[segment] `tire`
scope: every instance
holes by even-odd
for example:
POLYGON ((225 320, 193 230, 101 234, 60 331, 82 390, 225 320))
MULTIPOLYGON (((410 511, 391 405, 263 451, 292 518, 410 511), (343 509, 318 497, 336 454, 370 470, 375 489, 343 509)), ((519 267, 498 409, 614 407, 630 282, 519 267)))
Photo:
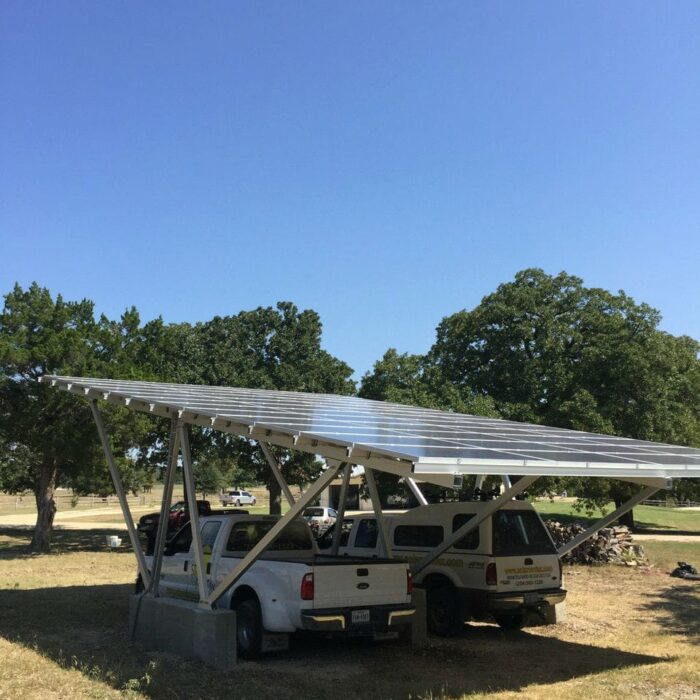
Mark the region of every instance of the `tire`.
POLYGON ((258 600, 254 598, 249 598, 241 601, 236 605, 237 641, 237 654, 243 658, 250 659, 258 658, 261 654, 262 650, 262 619, 260 607, 258 600))
POLYGON ((236 499, 235 503, 233 504, 237 507, 240 507, 241 505, 241 503, 239 499, 236 499))
POLYGON ((500 614, 498 615, 494 615, 494 618, 498 624, 503 630, 510 631, 515 631, 519 630, 523 627, 524 619, 524 614, 500 614))
POLYGON ((450 586, 428 588, 427 595, 427 625, 430 632, 442 637, 454 636, 460 632, 463 627, 463 622, 460 612, 457 593, 454 587, 450 586))

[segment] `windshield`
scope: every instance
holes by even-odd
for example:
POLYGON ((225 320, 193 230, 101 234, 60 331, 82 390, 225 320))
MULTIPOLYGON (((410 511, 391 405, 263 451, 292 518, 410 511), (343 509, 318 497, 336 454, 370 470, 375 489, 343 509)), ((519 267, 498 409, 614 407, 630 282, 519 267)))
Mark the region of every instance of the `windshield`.
POLYGON ((493 532, 493 556, 502 556, 533 555, 544 554, 555 554, 556 550, 547 530, 537 514, 532 511, 500 511, 492 516, 493 532))

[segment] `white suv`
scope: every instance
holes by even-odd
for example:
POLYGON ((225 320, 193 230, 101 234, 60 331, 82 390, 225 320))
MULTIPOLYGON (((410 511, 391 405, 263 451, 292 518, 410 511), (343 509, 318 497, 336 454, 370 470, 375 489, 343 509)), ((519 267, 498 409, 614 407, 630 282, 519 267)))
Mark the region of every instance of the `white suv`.
POLYGON ((223 506, 232 505, 237 507, 243 505, 256 505, 256 498, 250 492, 243 490, 230 490, 222 494, 221 498, 221 502, 223 506))

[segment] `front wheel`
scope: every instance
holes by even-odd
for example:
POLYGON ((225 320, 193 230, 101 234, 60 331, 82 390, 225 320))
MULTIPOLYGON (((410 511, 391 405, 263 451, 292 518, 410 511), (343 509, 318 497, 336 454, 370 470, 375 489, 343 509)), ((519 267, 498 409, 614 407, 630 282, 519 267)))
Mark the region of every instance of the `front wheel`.
POLYGON ((500 627, 505 630, 510 631, 520 630, 523 626, 524 620, 524 614, 500 614, 498 615, 494 615, 494 618, 500 627))
POLYGON ((244 658, 251 659, 259 657, 262 650, 262 619, 260 607, 258 600, 253 598, 242 600, 236 607, 237 639, 238 655, 244 658))
POLYGON ((451 585, 427 589, 427 625, 429 631, 439 636, 454 636, 462 629, 463 623, 461 618, 456 590, 451 585))

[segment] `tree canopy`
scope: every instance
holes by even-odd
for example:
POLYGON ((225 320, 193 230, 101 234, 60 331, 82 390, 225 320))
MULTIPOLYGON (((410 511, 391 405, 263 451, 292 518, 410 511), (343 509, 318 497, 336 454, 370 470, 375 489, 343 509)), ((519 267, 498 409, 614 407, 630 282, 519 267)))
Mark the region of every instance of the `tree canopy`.
MULTIPOLYGON (((659 330, 660 313, 646 304, 637 303, 623 292, 615 294, 602 289, 585 287, 581 279, 564 273, 552 277, 537 268, 519 272, 513 281, 501 285, 472 310, 462 310, 441 320, 434 345, 425 356, 399 355, 391 349, 362 380, 361 395, 485 415, 494 415, 553 426, 686 445, 700 445, 700 343, 688 337, 676 337, 659 330)), ((596 503, 624 500, 634 488, 616 481, 598 480, 577 486, 596 503)), ((562 480, 541 480, 541 489, 564 488, 562 480)), ((678 485, 687 491, 689 484, 678 485)))

